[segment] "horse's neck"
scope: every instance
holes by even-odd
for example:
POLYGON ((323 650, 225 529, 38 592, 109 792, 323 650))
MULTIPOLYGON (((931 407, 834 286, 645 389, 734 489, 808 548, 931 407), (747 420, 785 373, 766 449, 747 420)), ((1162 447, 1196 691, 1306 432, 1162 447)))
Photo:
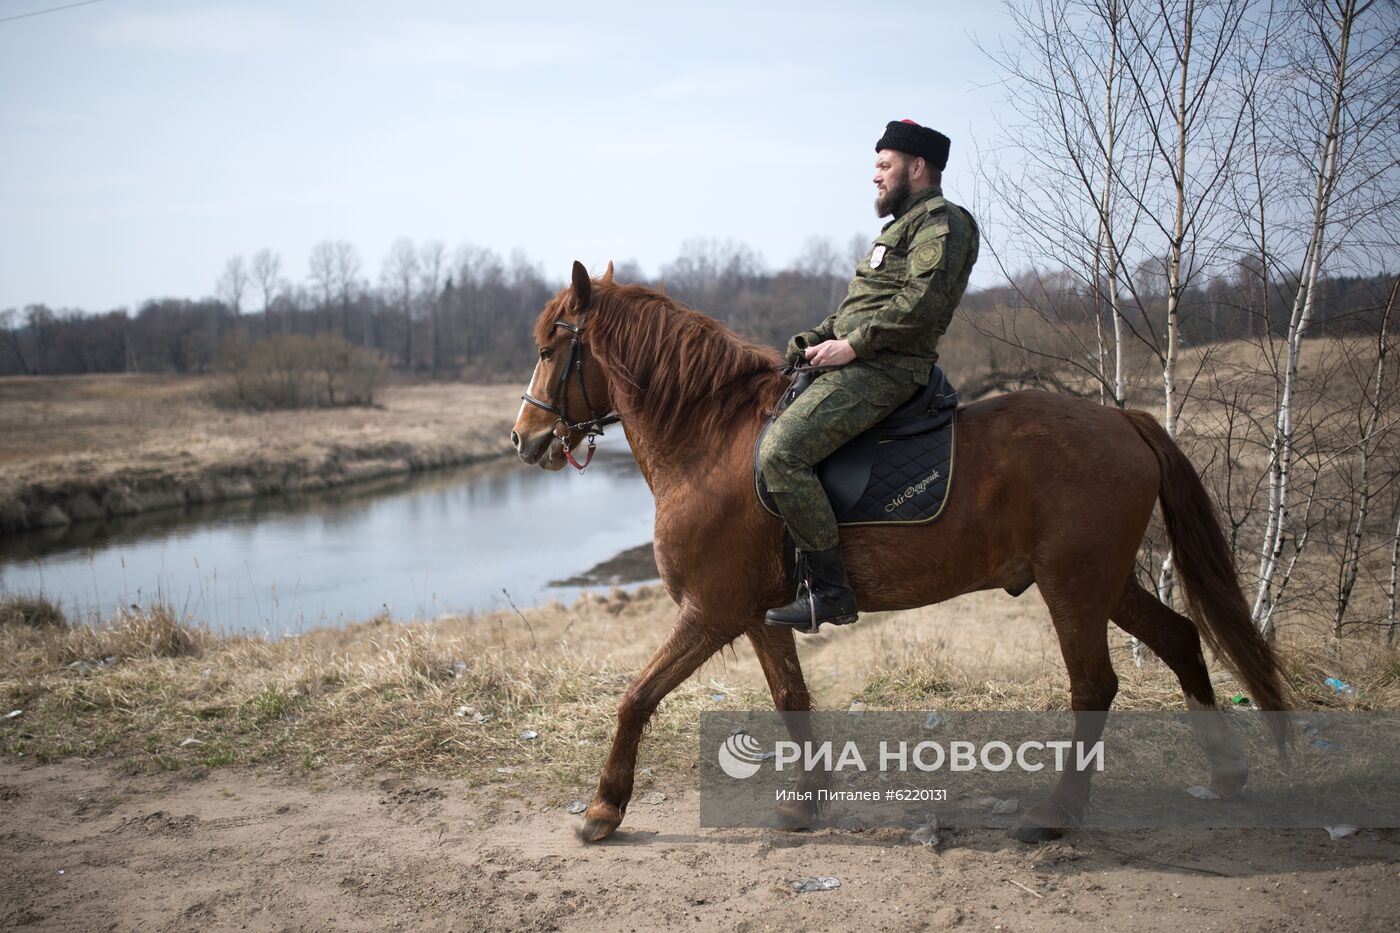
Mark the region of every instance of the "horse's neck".
MULTIPOLYGON (((649 431, 644 419, 629 418, 623 421, 623 429, 640 470, 660 508, 674 491, 682 487, 703 484, 717 496, 728 481, 715 479, 715 470, 727 471, 731 457, 737 457, 736 446, 743 449, 745 463, 750 458, 762 421, 756 419, 752 424, 741 420, 721 441, 706 443, 699 439, 693 443, 677 444, 673 438, 660 439, 649 431)), ((733 481, 743 484, 751 483, 751 474, 735 467, 733 481)))
POLYGON ((623 429, 632 452, 645 481, 655 496, 659 496, 658 481, 665 485, 672 471, 666 468, 665 458, 659 455, 653 443, 628 420, 624 420, 623 429))
MULTIPOLYGON (((631 418, 624 414, 624 429, 649 487, 660 502, 677 486, 704 477, 734 453, 733 445, 740 444, 751 448, 761 421, 757 407, 762 392, 736 393, 732 391, 741 380, 762 378, 769 362, 759 354, 750 354, 735 346, 732 351, 743 353, 741 369, 750 364, 756 368, 750 373, 740 372, 732 377, 720 376, 715 391, 687 391, 688 398, 676 399, 663 393, 667 401, 655 400, 647 388, 640 389, 640 398, 629 400, 634 406, 631 418), (648 410, 648 406, 663 405, 685 411, 685 420, 679 429, 671 411, 648 410), (756 406, 750 418, 743 409, 752 401, 756 406)), ((662 363, 640 359, 643 353, 609 352, 619 370, 606 374, 611 380, 637 386, 648 385, 648 380, 635 378, 662 363)), ((611 350, 626 351, 626 344, 619 343, 631 335, 613 332, 611 350)), ((672 308, 667 314, 686 315, 696 313, 672 308)), ((706 366, 704 361, 695 361, 695 365, 706 366)))
POLYGON ((692 474, 702 465, 685 451, 674 449, 650 436, 643 426, 636 424, 635 418, 623 422, 624 432, 642 475, 658 504, 662 502, 679 486, 689 481, 692 474))

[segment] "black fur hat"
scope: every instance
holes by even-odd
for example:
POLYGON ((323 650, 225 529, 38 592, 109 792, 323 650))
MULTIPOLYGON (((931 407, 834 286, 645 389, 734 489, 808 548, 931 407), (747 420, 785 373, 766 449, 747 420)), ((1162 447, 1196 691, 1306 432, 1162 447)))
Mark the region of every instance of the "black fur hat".
POLYGON ((892 149, 923 158, 934 168, 940 172, 946 167, 950 146, 949 138, 937 131, 907 119, 900 121, 892 121, 887 124, 884 134, 875 145, 875 150, 892 149))

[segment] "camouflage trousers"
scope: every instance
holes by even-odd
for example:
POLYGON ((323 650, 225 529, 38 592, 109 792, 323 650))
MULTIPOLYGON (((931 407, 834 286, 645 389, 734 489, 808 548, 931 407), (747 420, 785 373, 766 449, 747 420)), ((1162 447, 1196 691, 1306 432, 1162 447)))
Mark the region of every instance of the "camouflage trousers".
POLYGON ((911 397, 918 386, 904 369, 878 367, 859 359, 838 369, 823 374, 781 414, 769 430, 760 447, 759 460, 765 483, 797 545, 808 553, 826 550, 839 544, 838 524, 828 498, 815 473, 815 466, 849 440, 869 428, 911 397))

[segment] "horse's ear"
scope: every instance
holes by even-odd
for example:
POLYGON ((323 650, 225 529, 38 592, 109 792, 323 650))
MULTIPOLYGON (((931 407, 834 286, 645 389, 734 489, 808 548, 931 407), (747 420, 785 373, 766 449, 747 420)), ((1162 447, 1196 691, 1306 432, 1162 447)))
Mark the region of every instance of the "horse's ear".
POLYGON ((588 308, 591 296, 591 280, 587 270, 582 263, 576 260, 573 265, 572 274, 572 287, 580 308, 588 308))
POLYGON ((664 277, 658 277, 655 289, 659 294, 666 295, 666 290, 664 281, 664 277))
POLYGON ((614 281, 614 267, 611 259, 608 263, 602 279, 602 282, 612 284, 614 281))

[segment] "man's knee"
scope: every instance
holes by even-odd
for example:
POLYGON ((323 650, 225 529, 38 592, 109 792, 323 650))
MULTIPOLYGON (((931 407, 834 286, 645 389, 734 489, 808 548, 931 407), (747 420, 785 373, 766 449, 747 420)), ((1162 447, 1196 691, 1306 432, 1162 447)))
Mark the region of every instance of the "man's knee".
POLYGON ((759 465, 769 487, 786 486, 784 479, 794 473, 812 469, 811 465, 804 462, 785 441, 784 434, 775 427, 764 437, 759 450, 759 465))

